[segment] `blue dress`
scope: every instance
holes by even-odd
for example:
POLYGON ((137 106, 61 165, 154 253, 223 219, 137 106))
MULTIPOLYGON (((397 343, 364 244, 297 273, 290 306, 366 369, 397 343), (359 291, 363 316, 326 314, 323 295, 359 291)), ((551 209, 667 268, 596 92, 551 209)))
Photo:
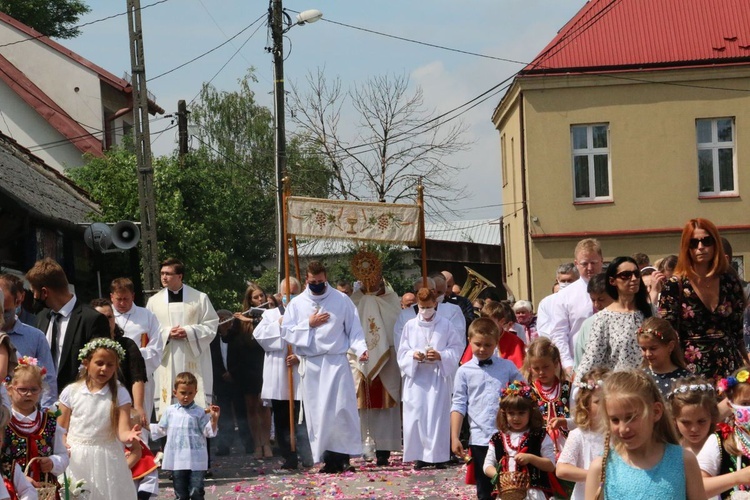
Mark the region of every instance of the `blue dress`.
POLYGON ((633 500, 641 499, 646 500, 658 499, 663 500, 684 500, 686 496, 686 484, 683 455, 683 449, 678 445, 666 444, 664 454, 660 462, 650 469, 646 470, 633 467, 623 461, 619 454, 614 450, 609 454, 606 471, 605 494, 605 499, 616 500, 624 499, 633 500))

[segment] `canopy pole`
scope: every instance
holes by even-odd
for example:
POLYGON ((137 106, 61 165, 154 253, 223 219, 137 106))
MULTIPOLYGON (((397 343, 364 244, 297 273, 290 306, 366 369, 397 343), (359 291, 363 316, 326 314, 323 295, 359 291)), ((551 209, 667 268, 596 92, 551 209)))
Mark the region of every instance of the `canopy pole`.
POLYGON ((427 258, 426 245, 425 228, 424 205, 424 187, 422 183, 422 179, 420 176, 417 186, 417 194, 419 210, 419 227, 421 246, 421 261, 422 269, 423 287, 428 288, 427 279, 427 258))
MULTIPOLYGON (((285 286, 286 304, 289 304, 291 295, 290 282, 290 273, 289 250, 288 248, 289 242, 286 231, 287 205, 287 197, 289 196, 290 186, 289 178, 284 176, 283 183, 283 202, 282 206, 283 216, 282 221, 284 262, 285 266, 285 286)), ((289 395, 289 432, 290 448, 292 452, 296 452, 295 417, 293 367, 287 362, 288 387, 289 395)), ((287 344, 287 357, 291 356, 293 353, 291 344, 287 344)), ((296 244, 295 246, 295 258, 296 256, 296 244)))

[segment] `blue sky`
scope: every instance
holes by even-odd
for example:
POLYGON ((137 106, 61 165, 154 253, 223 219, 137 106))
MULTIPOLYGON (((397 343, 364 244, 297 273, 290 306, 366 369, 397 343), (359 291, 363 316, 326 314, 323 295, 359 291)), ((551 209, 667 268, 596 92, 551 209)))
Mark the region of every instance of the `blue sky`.
MULTIPOLYGON (((529 62, 555 35, 557 31, 581 8, 585 0, 469 0, 465 2, 441 0, 391 0, 365 1, 285 0, 283 7, 297 11, 320 9, 326 19, 416 40, 511 60, 529 62)), ((322 21, 290 30, 285 41, 285 74, 288 84, 304 85, 307 72, 324 66, 329 79, 339 76, 344 88, 377 75, 394 74, 410 76, 411 85, 423 87, 426 107, 441 113, 470 100, 519 70, 521 65, 467 55, 395 40, 322 21)), ((268 11, 266 0, 171 0, 142 10, 147 78, 159 75, 226 41, 268 11)), ((217 89, 233 91, 249 66, 255 66, 258 82, 254 89, 259 102, 272 108, 273 70, 271 57, 263 48, 268 45, 265 18, 228 44, 197 61, 147 84, 167 113, 175 112, 178 99, 193 100, 203 82, 213 77, 239 48, 245 45, 212 82, 217 89)), ((466 139, 473 141, 470 150, 456 155, 449 161, 464 168, 465 195, 456 208, 463 209, 461 219, 496 218, 502 214, 499 140, 491 122, 491 113, 502 96, 502 92, 461 116, 468 129, 466 139)), ((126 16, 120 16, 82 28, 82 35, 62 44, 119 76, 131 69, 126 16)), ((151 122, 154 155, 167 154, 175 148, 176 130, 159 133, 170 125, 170 119, 161 119, 151 122)), ((126 11, 126 0, 87 0, 92 12, 81 19, 82 24, 126 11)), ((143 8, 157 0, 141 0, 143 8)))

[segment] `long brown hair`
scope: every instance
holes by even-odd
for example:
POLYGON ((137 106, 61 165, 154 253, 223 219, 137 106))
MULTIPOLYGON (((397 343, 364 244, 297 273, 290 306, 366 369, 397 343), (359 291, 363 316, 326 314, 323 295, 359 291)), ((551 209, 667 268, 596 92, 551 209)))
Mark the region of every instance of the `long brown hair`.
MULTIPOLYGON (((654 316, 646 319, 639 328, 636 333, 637 339, 654 340, 660 344, 667 346, 670 342, 674 342, 674 347, 670 354, 670 359, 673 364, 680 368, 685 369, 687 365, 678 335, 668 320, 654 316)), ((641 366, 645 369, 648 365, 648 362, 644 359, 641 366)))
POLYGON ((526 356, 523 363, 521 371, 523 376, 531 383, 533 383, 533 379, 531 371, 531 360, 534 358, 550 358, 558 367, 556 375, 561 382, 566 381, 566 376, 565 372, 562 368, 561 357, 559 350, 547 337, 539 337, 531 342, 528 347, 526 356))
POLYGON ((672 417, 676 420, 679 418, 681 412, 685 406, 696 405, 704 409, 709 415, 711 419, 711 424, 709 433, 713 433, 716 425, 720 419, 716 395, 712 385, 705 378, 698 376, 691 376, 679 380, 675 382, 668 398, 671 408, 672 417))
POLYGON ((110 417, 112 428, 112 432, 117 435, 119 415, 118 408, 118 386, 117 373, 119 372, 120 360, 117 352, 104 346, 101 346, 91 350, 82 361, 83 362, 77 380, 88 386, 89 381, 88 366, 94 354, 100 350, 105 350, 112 354, 115 360, 115 369, 112 376, 107 383, 110 392, 111 400, 111 406, 110 417))
POLYGON ((537 403, 529 398, 525 398, 519 395, 509 395, 501 399, 499 409, 496 420, 496 424, 499 431, 504 432, 509 432, 509 426, 505 411, 514 411, 529 412, 529 430, 536 430, 544 428, 544 418, 540 411, 537 403))
POLYGON ((597 390, 601 390, 601 386, 610 372, 609 368, 603 367, 594 367, 576 381, 579 390, 577 394, 574 415, 574 420, 578 427, 584 430, 590 430, 597 427, 599 423, 592 421, 590 411, 592 397, 597 390))
POLYGON ((689 220, 684 227, 681 238, 680 249, 676 266, 675 265, 674 274, 682 277, 686 277, 692 280, 696 279, 696 275, 689 246, 694 229, 702 229, 714 238, 714 253, 707 276, 720 275, 726 273, 729 268, 728 260, 725 255, 721 239, 717 228, 711 221, 701 218, 695 218, 689 220))
MULTIPOLYGON (((679 445, 679 437, 673 421, 669 416, 661 394, 655 382, 642 370, 632 369, 612 372, 604 382, 602 390, 602 400, 609 402, 615 400, 624 400, 632 404, 644 418, 649 416, 655 404, 661 404, 664 408, 663 415, 654 425, 652 440, 657 442, 675 444, 679 445)), ((609 417, 606 403, 601 406, 600 416, 602 428, 609 429, 609 417)), ((611 436, 615 441, 616 448, 621 451, 621 445, 615 432, 611 436)))
MULTIPOLYGON (((251 307, 255 307, 252 303, 252 296, 254 292, 259 291, 263 293, 267 297, 266 292, 258 285, 254 283, 250 282, 245 292, 243 299, 242 306, 243 311, 249 310, 251 307)), ((239 323, 241 324, 242 328, 245 333, 251 333, 254 328, 254 323, 245 321, 243 321, 239 323)))

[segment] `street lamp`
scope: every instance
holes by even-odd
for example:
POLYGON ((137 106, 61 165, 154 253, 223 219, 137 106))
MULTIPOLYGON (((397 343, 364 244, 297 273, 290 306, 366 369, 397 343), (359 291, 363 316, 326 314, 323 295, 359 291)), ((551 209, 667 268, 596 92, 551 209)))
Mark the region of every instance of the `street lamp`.
POLYGON ((318 10, 307 10, 299 13, 296 18, 296 22, 292 22, 290 17, 284 10, 282 6, 282 0, 271 0, 271 8, 269 12, 269 25, 271 30, 273 46, 270 50, 274 59, 274 75, 275 85, 274 89, 275 145, 275 154, 277 217, 277 290, 280 290, 280 284, 283 277, 284 262, 283 257, 285 232, 284 228, 283 209, 284 188, 283 182, 286 172, 285 109, 283 35, 295 26, 315 22, 321 19, 323 14, 318 10))

